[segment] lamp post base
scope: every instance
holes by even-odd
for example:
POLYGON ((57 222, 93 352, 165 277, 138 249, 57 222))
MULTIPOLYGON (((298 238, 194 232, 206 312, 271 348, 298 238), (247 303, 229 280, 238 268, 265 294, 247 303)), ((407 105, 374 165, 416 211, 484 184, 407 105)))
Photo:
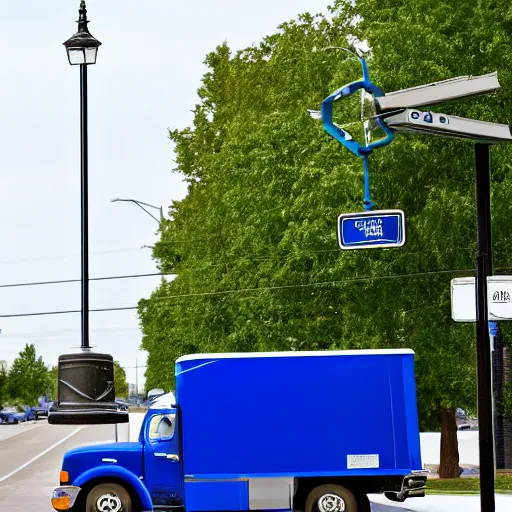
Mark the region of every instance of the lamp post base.
POLYGON ((102 424, 125 423, 129 421, 128 411, 120 409, 115 402, 114 369, 113 359, 111 355, 84 351, 80 353, 60 355, 58 363, 58 384, 57 399, 49 410, 48 419, 49 424, 102 424))

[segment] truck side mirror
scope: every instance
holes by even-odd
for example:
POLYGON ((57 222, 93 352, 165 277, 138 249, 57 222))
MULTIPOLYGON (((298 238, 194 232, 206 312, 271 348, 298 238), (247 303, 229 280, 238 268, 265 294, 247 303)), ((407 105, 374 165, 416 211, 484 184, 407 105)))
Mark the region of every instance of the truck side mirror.
POLYGON ((106 424, 127 423, 129 419, 128 410, 122 410, 115 401, 114 371, 113 356, 85 351, 80 353, 60 355, 58 363, 58 375, 57 398, 50 408, 48 415, 48 424, 70 424, 74 425, 89 424, 106 424))

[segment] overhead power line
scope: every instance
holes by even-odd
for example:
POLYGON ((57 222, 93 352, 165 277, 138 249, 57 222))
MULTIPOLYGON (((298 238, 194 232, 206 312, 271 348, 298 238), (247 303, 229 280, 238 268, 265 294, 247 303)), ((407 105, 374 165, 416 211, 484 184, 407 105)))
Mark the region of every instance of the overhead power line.
MULTIPOLYGON (((49 285, 70 283, 81 282, 81 279, 69 279, 65 280, 46 281, 34 282, 21 283, 5 284, 1 284, 0 288, 8 288, 21 287, 34 286, 49 285)), ((94 281, 113 280, 124 279, 137 278, 157 276, 163 276, 176 275, 172 273, 149 273, 147 274, 121 275, 122 276, 108 276, 102 277, 90 278, 89 281, 94 281)))
MULTIPOLYGON (((71 254, 66 254, 49 256, 31 257, 14 259, 0 260, 0 265, 7 264, 13 264, 31 262, 38 261, 42 261, 62 259, 72 258, 80 255, 80 253, 69 253, 71 254)), ((151 246, 146 245, 142 245, 142 246, 126 248, 100 250, 90 251, 90 254, 97 254, 95 255, 108 254, 136 251, 140 251, 141 249, 150 248, 151 246)))
MULTIPOLYGON (((41 340, 42 339, 54 339, 60 337, 64 337, 68 338, 80 335, 81 331, 80 329, 59 329, 57 330, 35 331, 16 332, 12 333, 7 330, 5 334, 1 331, 1 339, 24 339, 28 338, 41 340)), ((96 335, 104 335, 119 334, 136 331, 140 331, 140 327, 105 327, 101 328, 91 329, 91 334, 96 335)))
MULTIPOLYGON (((268 287, 236 289, 219 291, 191 293, 187 294, 180 294, 160 297, 156 300, 169 300, 196 297, 218 296, 248 292, 254 292, 305 288, 344 284, 373 281, 399 279, 439 275, 467 273, 476 271, 473 269, 452 269, 450 270, 444 270, 381 276, 364 276, 339 280, 325 281, 313 283, 308 283, 274 286, 268 287)), ((9 318, 68 314, 81 313, 81 310, 64 310, 62 311, 38 312, 32 313, 0 315, 0 318, 9 318)), ((137 305, 124 307, 110 308, 90 309, 89 312, 102 312, 132 310, 138 309, 137 305)), ((512 270, 512 267, 507 267, 496 270, 512 270)))
MULTIPOLYGON (((40 312, 30 313, 14 314, 0 315, 0 318, 30 317, 35 316, 40 316, 59 315, 68 314, 81 313, 81 310, 64 310, 60 311, 56 311, 40 312)), ((127 307, 108 308, 90 309, 89 312, 101 312, 114 311, 133 310, 137 309, 137 306, 129 306, 127 307)))
POLYGON ((155 300, 168 300, 177 298, 181 298, 205 296, 216 296, 236 293, 262 291, 267 291, 298 288, 303 288, 324 286, 332 284, 343 284, 359 282, 365 282, 377 280, 385 280, 398 279, 410 277, 418 277, 434 275, 458 273, 465 273, 475 271, 471 269, 462 269, 460 270, 446 270, 426 272, 406 274, 382 276, 365 276, 340 280, 325 281, 321 282, 274 286, 269 287, 249 288, 210 292, 205 292, 156 297, 155 300))

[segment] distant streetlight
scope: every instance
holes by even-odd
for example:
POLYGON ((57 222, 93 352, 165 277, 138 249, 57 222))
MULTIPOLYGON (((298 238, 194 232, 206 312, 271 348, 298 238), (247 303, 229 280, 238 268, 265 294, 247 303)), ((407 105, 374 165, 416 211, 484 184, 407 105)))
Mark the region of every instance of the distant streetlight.
POLYGON ((126 199, 116 198, 111 200, 111 202, 133 202, 159 223, 164 220, 163 209, 161 206, 159 207, 143 202, 139 201, 135 199, 126 199), (156 217, 145 208, 144 206, 158 210, 160 214, 160 220, 156 217))

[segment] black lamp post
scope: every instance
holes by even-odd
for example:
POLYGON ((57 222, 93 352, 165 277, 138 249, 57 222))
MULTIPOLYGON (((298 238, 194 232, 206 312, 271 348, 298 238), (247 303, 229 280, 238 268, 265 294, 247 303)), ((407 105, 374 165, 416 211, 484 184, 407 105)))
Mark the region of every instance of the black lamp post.
POLYGON ((79 12, 78 32, 64 43, 67 51, 69 64, 80 66, 80 93, 81 115, 81 249, 81 273, 82 295, 82 331, 81 347, 85 350, 89 350, 89 267, 88 254, 89 250, 88 237, 88 110, 87 67, 96 63, 98 49, 101 43, 91 35, 88 29, 87 10, 85 0, 81 0, 79 12))
POLYGON ((82 289, 81 326, 81 353, 60 355, 58 363, 58 396, 49 412, 48 419, 49 424, 103 424, 128 422, 128 412, 120 410, 115 402, 114 370, 113 359, 111 355, 90 352, 89 333, 89 310, 88 213, 88 138, 87 99, 87 66, 95 64, 98 50, 101 43, 89 33, 85 0, 82 0, 79 9, 78 31, 64 43, 70 65, 80 65, 81 86, 80 91, 81 117, 81 282, 82 289))

